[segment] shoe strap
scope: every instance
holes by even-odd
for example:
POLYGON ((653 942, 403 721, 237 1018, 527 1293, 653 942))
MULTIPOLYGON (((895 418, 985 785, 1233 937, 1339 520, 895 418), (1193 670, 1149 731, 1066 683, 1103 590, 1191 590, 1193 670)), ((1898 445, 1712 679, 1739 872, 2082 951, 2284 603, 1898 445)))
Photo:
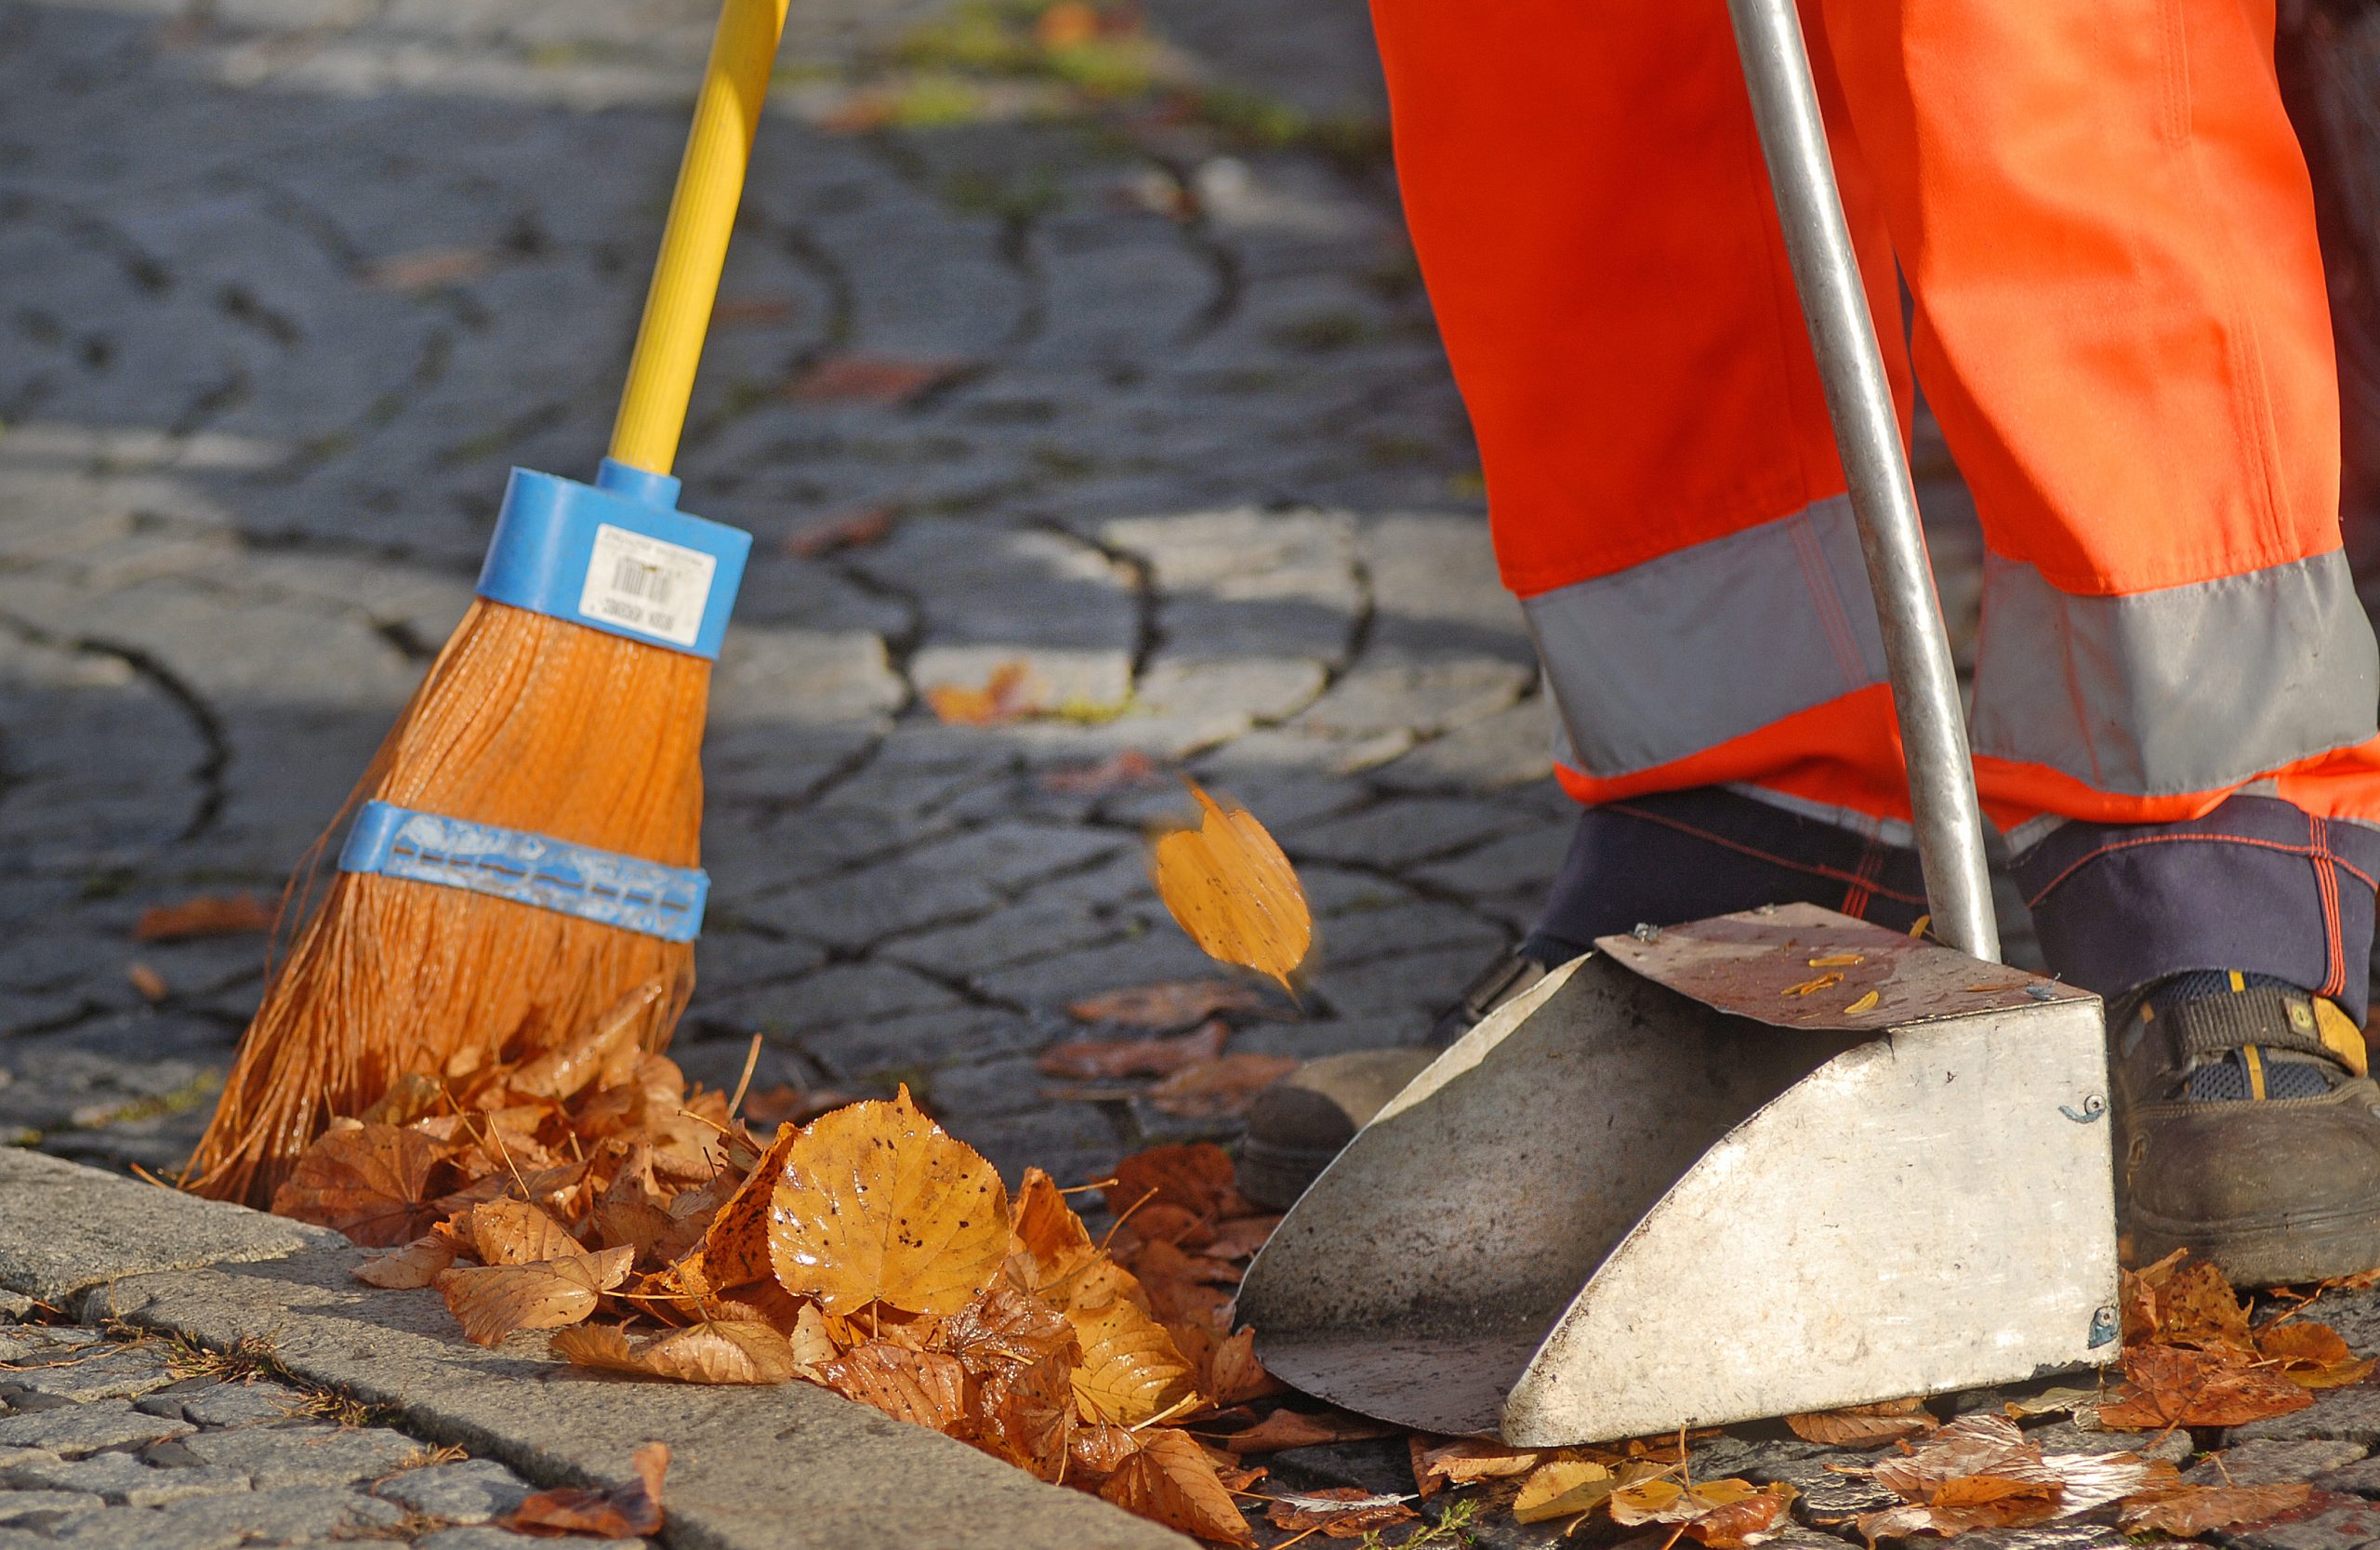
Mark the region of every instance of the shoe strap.
POLYGON ((2162 1026, 2185 1061, 2217 1058, 2252 1045, 2267 1051, 2288 1051, 2349 1065, 2342 1051, 2326 1042, 2316 1009, 2317 999, 2300 991, 2269 987, 2252 987, 2233 992, 2180 997, 2161 1007, 2143 1005, 2149 1020, 2162 1026))

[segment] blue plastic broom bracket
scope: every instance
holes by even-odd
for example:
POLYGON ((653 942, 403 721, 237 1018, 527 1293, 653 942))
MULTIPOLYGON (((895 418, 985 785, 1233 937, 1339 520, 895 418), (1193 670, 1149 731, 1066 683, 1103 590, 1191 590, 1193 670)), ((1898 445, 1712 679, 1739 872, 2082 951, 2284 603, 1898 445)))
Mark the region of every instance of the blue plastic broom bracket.
POLYGON ((489 894, 676 942, 693 941, 699 934, 710 881, 700 868, 681 868, 567 842, 549 836, 417 812, 373 800, 361 808, 339 855, 340 870, 390 876, 489 894))
POLYGON ((485 598, 638 641, 716 659, 752 545, 749 533, 677 510, 680 481, 606 459, 593 485, 516 467, 511 472, 477 590, 485 598))

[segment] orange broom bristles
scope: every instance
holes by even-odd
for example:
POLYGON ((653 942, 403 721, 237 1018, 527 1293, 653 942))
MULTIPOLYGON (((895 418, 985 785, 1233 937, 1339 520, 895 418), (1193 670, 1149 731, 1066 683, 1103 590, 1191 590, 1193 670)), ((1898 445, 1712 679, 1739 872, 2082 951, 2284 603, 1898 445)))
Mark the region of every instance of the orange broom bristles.
MULTIPOLYGON (((642 1041, 652 1051, 665 1046, 692 987, 692 946, 497 897, 383 875, 339 873, 317 910, 301 922, 243 1040, 222 1100, 186 1172, 185 1188, 263 1207, 296 1159, 334 1117, 359 1115, 406 1072, 460 1075, 486 1060, 533 1053, 561 1042, 642 985, 661 986, 642 1041)), ((698 755, 711 669, 707 659, 479 599, 450 640, 361 783, 356 795, 682 867, 697 864, 702 794, 698 755)))

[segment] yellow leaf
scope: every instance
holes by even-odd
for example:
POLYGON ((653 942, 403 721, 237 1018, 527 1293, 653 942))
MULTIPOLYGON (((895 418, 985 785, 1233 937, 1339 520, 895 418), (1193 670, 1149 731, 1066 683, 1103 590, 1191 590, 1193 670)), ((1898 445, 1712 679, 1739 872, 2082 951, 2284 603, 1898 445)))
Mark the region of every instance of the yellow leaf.
POLYGON ((582 1321, 595 1310, 600 1293, 618 1285, 628 1272, 634 1251, 623 1246, 593 1254, 575 1253, 535 1264, 449 1268, 432 1282, 472 1343, 492 1346, 518 1330, 556 1328, 582 1321))
POLYGON ((1236 1504, 1217 1477, 1215 1467, 1195 1439, 1175 1428, 1154 1428, 1141 1436, 1141 1447, 1122 1462, 1099 1492, 1106 1500, 1133 1513, 1204 1539, 1242 1546, 1252 1544, 1254 1539, 1236 1504))
POLYGON ((1783 997, 1807 996, 1840 983, 1844 976, 1839 972, 1831 971, 1811 980, 1791 987, 1780 992, 1783 997))
POLYGON ((522 1200, 503 1199, 482 1202, 471 1208, 469 1229, 478 1256, 484 1265, 527 1265, 582 1252, 582 1245, 555 1219, 536 1206, 522 1200))
POLYGON ((1257 971, 1289 987, 1289 976, 1303 961, 1313 938, 1311 914, 1301 886, 1285 854, 1259 822, 1243 809, 1224 809, 1194 782, 1187 783, 1203 814, 1199 828, 1166 834, 1154 847, 1152 873, 1157 891, 1175 921, 1207 955, 1257 971))
POLYGON ((1864 955, 1858 953, 1842 953, 1810 958, 1806 960, 1810 967, 1820 968, 1844 967, 1864 962, 1864 955))
POLYGON ((1092 1311, 1066 1310, 1082 1349, 1082 1364, 1073 1371, 1074 1387, 1089 1419, 1130 1427, 1139 1425, 1172 1409, 1195 1392, 1196 1371, 1162 1326, 1129 1301, 1119 1297, 1092 1311))
POLYGON ((850 1316, 875 1300, 905 1311, 947 1316, 966 1305, 997 1275, 1009 1250, 1010 1211, 1005 1190, 994 1167, 972 1149, 949 1136, 915 1106, 905 1085, 894 1100, 857 1103, 827 1113, 803 1130, 783 1154, 772 1198, 769 1248, 777 1280, 790 1292, 816 1298, 828 1313, 850 1316))
POLYGON ((1554 1460, 1537 1468, 1524 1482, 1514 1504, 1514 1515, 1523 1524, 1578 1515, 1593 1509, 1619 1488, 1619 1478, 1606 1465, 1587 1460, 1554 1460))
POLYGON ((1872 1010, 1880 1001, 1880 992, 1871 989, 1844 1009, 1844 1015, 1858 1015, 1872 1010))
POLYGON ((694 1325, 632 1345, 624 1331, 616 1326, 587 1326, 563 1330, 549 1338, 549 1350, 575 1365, 705 1384, 754 1384, 782 1383, 797 1374, 793 1350, 787 1338, 766 1323, 721 1321, 694 1325))

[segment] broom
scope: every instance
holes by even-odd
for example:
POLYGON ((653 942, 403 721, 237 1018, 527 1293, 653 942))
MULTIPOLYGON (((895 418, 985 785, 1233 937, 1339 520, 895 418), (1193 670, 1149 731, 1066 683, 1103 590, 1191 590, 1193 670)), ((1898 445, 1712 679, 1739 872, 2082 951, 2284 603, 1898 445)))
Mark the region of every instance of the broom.
MULTIPOLYGON (((456 1078, 493 1060, 548 1049, 615 1007, 641 995, 643 1047, 662 1048, 685 1003, 707 880, 696 868, 702 795, 698 757, 711 668, 749 549, 749 535, 676 511, 677 480, 669 476, 788 0, 724 0, 607 457, 593 485, 514 469, 474 601, 340 814, 354 818, 320 908, 308 915, 304 886, 293 882, 295 934, 242 1041, 224 1095, 180 1182, 193 1192, 262 1206, 332 1117, 361 1115, 407 1072, 456 1078)), ((328 835, 298 872, 308 879, 328 835)))

